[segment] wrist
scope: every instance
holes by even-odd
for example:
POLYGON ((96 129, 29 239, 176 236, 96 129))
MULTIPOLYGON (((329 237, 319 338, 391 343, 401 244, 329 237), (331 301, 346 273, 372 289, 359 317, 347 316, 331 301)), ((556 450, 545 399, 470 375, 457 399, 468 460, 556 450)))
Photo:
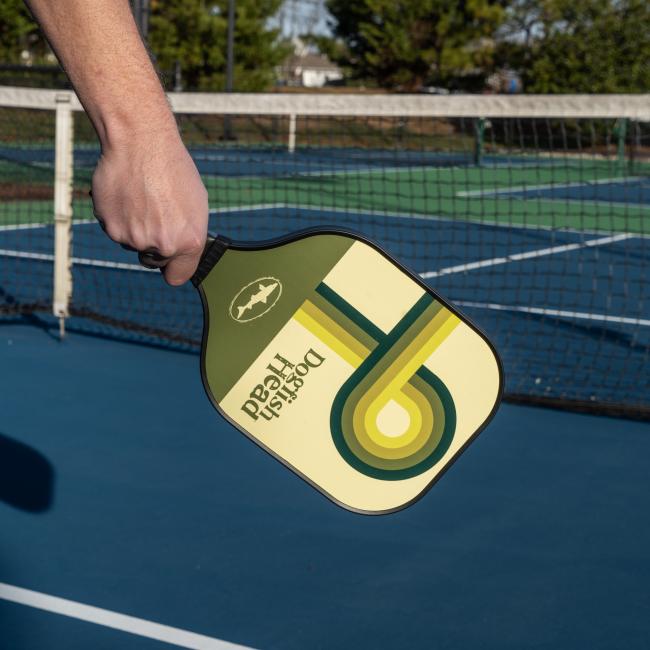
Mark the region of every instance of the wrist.
POLYGON ((132 109, 124 108, 106 111, 96 120, 95 127, 103 150, 122 148, 126 146, 132 146, 134 142, 162 137, 167 138, 180 139, 175 119, 170 109, 166 104, 161 107, 140 107, 132 109))

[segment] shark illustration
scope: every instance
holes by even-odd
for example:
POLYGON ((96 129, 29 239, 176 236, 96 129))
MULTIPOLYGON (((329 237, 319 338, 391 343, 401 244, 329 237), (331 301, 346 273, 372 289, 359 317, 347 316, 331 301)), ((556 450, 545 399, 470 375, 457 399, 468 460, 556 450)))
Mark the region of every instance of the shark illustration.
POLYGON ((271 295, 279 285, 278 282, 273 282, 265 286, 262 282, 258 284, 258 291, 252 295, 245 305, 236 307, 238 311, 237 318, 240 319, 245 312, 252 309, 256 304, 261 303, 266 304, 271 295))

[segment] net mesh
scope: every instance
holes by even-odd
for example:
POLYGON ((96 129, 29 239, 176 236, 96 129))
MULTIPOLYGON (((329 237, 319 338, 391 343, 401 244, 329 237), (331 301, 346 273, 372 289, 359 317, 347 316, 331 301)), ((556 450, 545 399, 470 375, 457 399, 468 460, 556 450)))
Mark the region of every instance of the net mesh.
MULTIPOLYGON (((210 229, 234 239, 263 240, 307 227, 327 225, 348 228, 372 238, 468 315, 495 342, 504 362, 508 398, 644 417, 650 415, 650 297, 645 280, 650 262, 650 118, 625 98, 544 98, 471 98, 399 97, 374 101, 367 97, 245 97, 223 108, 223 98, 191 96, 174 98, 180 131, 210 192, 210 229)), ((136 258, 108 241, 93 219, 87 190, 100 150, 84 114, 75 113, 72 328, 198 351, 202 324, 200 302, 191 286, 168 289, 156 274, 139 267, 136 258)), ((30 95, 26 105, 44 104, 42 109, 11 106, 0 107, 0 315, 47 313, 52 293, 54 120, 48 96, 30 95)), ((640 96, 637 106, 650 105, 640 96)))

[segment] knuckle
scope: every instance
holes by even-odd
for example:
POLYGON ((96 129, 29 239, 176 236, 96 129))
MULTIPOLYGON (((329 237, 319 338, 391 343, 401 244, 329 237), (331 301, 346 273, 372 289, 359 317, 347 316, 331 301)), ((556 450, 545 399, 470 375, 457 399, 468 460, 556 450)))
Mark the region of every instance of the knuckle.
POLYGON ((130 232, 127 243, 138 251, 142 251, 146 250, 148 246, 146 238, 139 233, 135 232, 130 232))
POLYGON ((192 253, 196 253, 202 251, 205 245, 205 238, 197 234, 193 234, 187 239, 185 247, 188 252, 192 253))
POLYGON ((163 240, 155 247, 157 251, 162 257, 169 258, 176 256, 176 247, 172 245, 170 241, 166 240, 163 240))
POLYGON ((122 229, 109 222, 104 221, 104 230, 107 236, 113 241, 120 244, 125 243, 125 239, 123 234, 122 229))

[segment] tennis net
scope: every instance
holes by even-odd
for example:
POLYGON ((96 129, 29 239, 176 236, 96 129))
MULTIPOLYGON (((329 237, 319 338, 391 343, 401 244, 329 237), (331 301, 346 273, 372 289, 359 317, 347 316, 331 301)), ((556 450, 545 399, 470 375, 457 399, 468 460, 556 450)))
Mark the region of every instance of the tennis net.
MULTIPOLYGON (((322 95, 279 94, 247 95, 171 94, 170 99, 185 141, 210 192, 210 228, 233 239, 262 240, 310 226, 338 226, 368 235, 401 260, 487 332, 503 357, 509 399, 650 418, 650 293, 646 279, 650 266, 650 96, 490 96, 322 95)), ((0 87, 0 316, 69 314, 68 327, 197 351, 201 334, 201 308, 191 286, 172 289, 105 237, 93 219, 87 191, 100 148, 78 102, 72 93, 0 87), (71 230, 71 272, 60 259, 68 254, 67 229, 71 230)))

